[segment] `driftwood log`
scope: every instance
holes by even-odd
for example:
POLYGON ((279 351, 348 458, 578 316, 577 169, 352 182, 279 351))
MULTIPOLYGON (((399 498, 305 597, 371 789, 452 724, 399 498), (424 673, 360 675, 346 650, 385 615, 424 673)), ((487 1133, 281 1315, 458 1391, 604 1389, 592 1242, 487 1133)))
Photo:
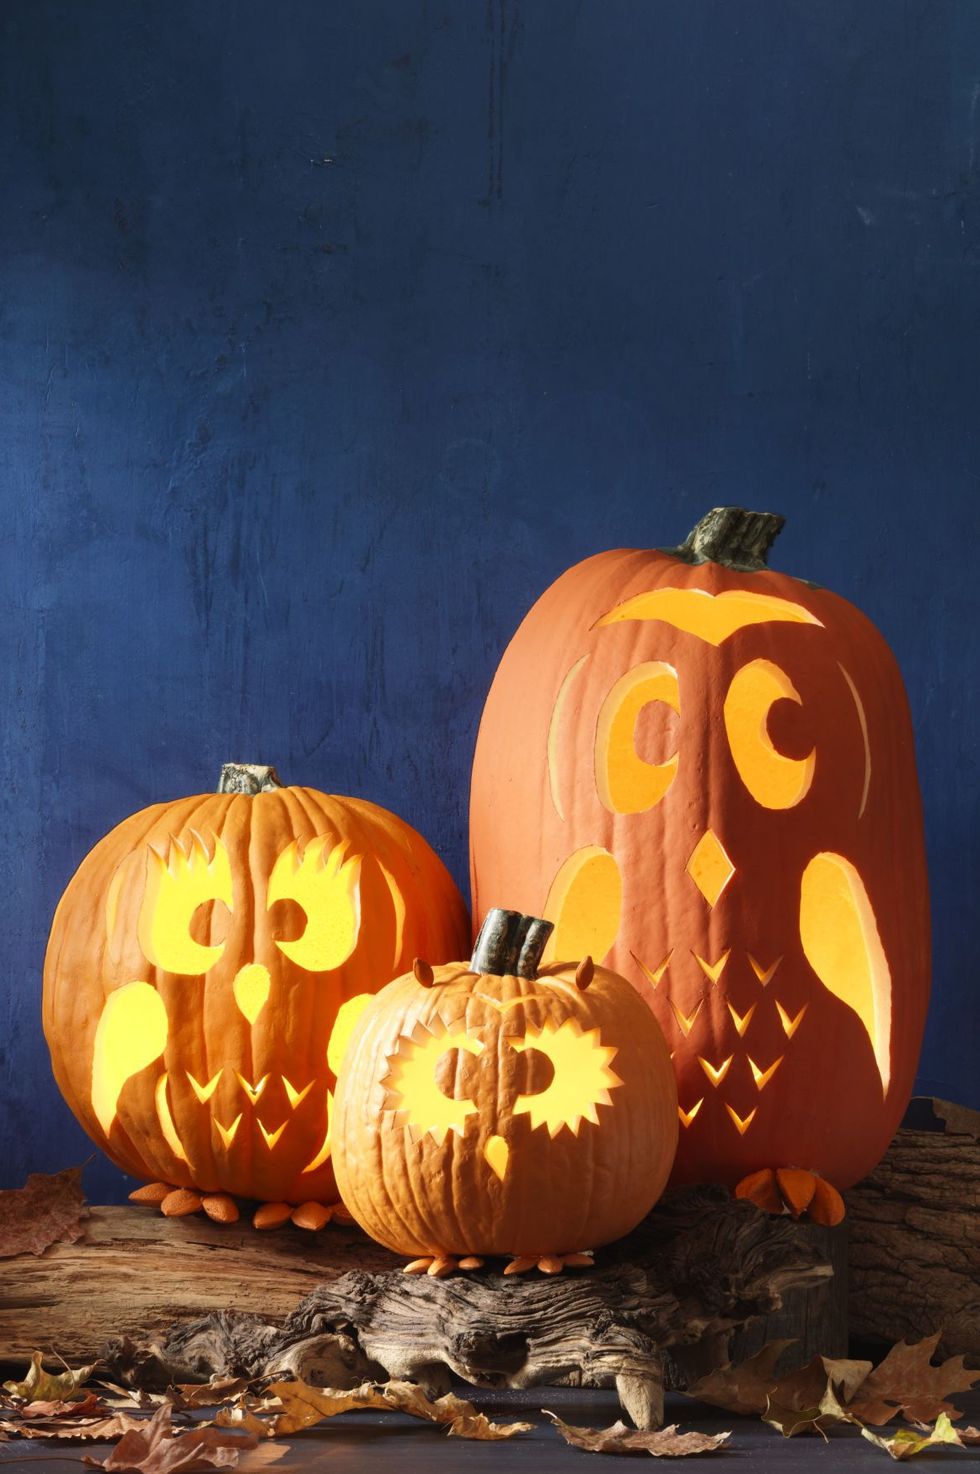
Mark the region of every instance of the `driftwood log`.
POLYGON ((940 1330, 944 1332, 939 1350, 947 1355, 962 1354, 980 1364, 980 1113, 939 1101, 918 1100, 908 1118, 929 1129, 901 1129, 880 1164, 871 1175, 846 1195, 850 1236, 850 1320, 853 1334, 881 1341, 916 1340, 940 1330))
MULTIPOLYGON (((315 1238, 292 1230, 269 1234, 224 1229, 201 1220, 166 1220, 137 1209, 94 1209, 86 1242, 55 1246, 39 1259, 8 1259, 0 1296, 0 1358, 22 1357, 37 1345, 72 1362, 101 1354, 114 1376, 136 1385, 151 1386, 224 1374, 254 1377, 288 1370, 320 1385, 351 1386, 369 1378, 410 1378, 434 1391, 447 1389, 452 1373, 479 1386, 522 1388, 538 1384, 615 1385, 625 1409, 639 1426, 656 1426, 662 1415, 663 1383, 680 1386, 728 1360, 732 1336, 758 1316, 771 1317, 782 1305, 799 1329, 799 1303, 828 1293, 831 1271, 810 1231, 786 1219, 772 1219, 718 1189, 689 1189, 668 1196, 631 1237, 597 1254, 596 1270, 553 1277, 507 1277, 491 1271, 441 1280, 403 1275, 400 1262, 353 1230, 328 1230, 315 1238)), ((792 1324, 772 1330, 770 1334, 795 1335, 792 1324)))

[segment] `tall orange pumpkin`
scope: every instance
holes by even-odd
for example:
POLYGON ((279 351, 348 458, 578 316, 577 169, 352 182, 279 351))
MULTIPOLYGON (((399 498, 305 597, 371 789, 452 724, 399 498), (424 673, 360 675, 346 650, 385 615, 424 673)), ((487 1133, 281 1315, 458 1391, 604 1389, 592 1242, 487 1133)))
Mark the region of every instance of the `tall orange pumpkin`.
POLYGON ((504 654, 482 716, 473 771, 471 815, 472 891, 477 925, 489 899, 552 919, 557 926, 546 957, 591 955, 623 974, 647 997, 673 1049, 681 1127, 675 1179, 733 1182, 772 1168, 800 1167, 844 1188, 872 1169, 893 1134, 909 1096, 919 1053, 929 990, 929 919, 922 825, 909 711, 895 659, 871 623, 842 597, 767 568, 765 554, 783 519, 727 507, 708 514, 679 549, 606 551, 570 569, 537 601, 504 654))
POLYGON ((44 967, 44 1026, 56 1078, 67 1102, 89 1135, 128 1174, 197 1190, 294 1204, 334 1197, 330 1134, 332 1090, 346 1038, 361 1006, 420 952, 441 961, 456 956, 469 934, 464 905, 444 866, 419 834, 395 815, 366 801, 279 785, 271 769, 227 764, 220 792, 154 805, 119 824, 82 862, 56 910, 44 967))

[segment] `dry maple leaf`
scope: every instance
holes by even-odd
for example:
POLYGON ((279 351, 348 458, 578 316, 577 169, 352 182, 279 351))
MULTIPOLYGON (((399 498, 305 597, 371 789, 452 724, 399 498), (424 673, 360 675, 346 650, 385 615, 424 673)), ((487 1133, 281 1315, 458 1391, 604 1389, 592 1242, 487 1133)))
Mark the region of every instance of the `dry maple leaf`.
POLYGON ((281 1401, 284 1410, 273 1419, 272 1430, 276 1436, 288 1435, 327 1418, 364 1408, 405 1413, 434 1423, 448 1425, 450 1436, 483 1440, 499 1440, 530 1430, 533 1425, 526 1423, 494 1424, 470 1404, 449 1393, 433 1401, 414 1383, 394 1381, 379 1385, 367 1383, 351 1390, 318 1389, 299 1381, 272 1383, 266 1391, 281 1401))
POLYGON ((680 1431, 676 1424, 654 1431, 643 1431, 628 1427, 620 1421, 604 1429, 594 1429, 569 1425, 548 1410, 543 1410, 567 1443, 572 1446, 589 1452, 627 1455, 647 1453, 655 1457, 683 1457, 714 1452, 732 1437, 729 1431, 713 1434, 680 1431))
POLYGON ((862 1434, 868 1441, 889 1453, 892 1458, 900 1461, 917 1455, 927 1449, 941 1445, 950 1445, 964 1447, 980 1442, 980 1430, 972 1428, 961 1430, 954 1428, 947 1413, 941 1413, 933 1427, 924 1427, 917 1430, 901 1428, 891 1435, 880 1435, 862 1426, 862 1434))
POLYGON ((882 1425, 903 1413, 912 1421, 930 1425, 944 1413, 953 1420, 963 1414, 945 1399, 950 1393, 968 1390, 980 1379, 980 1372, 971 1372, 964 1367, 962 1356, 951 1357, 939 1366, 932 1365, 930 1360, 943 1333, 939 1332, 917 1343, 898 1342, 855 1391, 848 1410, 867 1424, 882 1425))
POLYGON ((120 1412, 108 1416, 92 1417, 48 1417, 35 1420, 23 1418, 18 1421, 10 1420, 0 1423, 7 1436, 18 1436, 24 1438, 82 1442, 102 1442, 117 1439, 130 1430, 145 1427, 146 1420, 136 1419, 127 1414, 120 1412))
POLYGON ((6 1381, 2 1388, 13 1397, 29 1402, 70 1400, 78 1389, 91 1376, 96 1363, 73 1370, 68 1368, 63 1373, 52 1374, 45 1371, 42 1365, 43 1356, 39 1350, 32 1354, 30 1366, 22 1381, 6 1381))
POLYGON ((738 1364, 728 1364, 706 1375, 688 1389, 686 1396, 737 1414, 763 1413, 766 1409, 769 1395, 778 1380, 773 1369, 783 1352, 796 1342, 792 1339, 771 1341, 755 1355, 738 1364))
POLYGON ((84 1232, 84 1222, 89 1213, 81 1187, 81 1167, 74 1167, 57 1174, 31 1174, 23 1188, 0 1191, 0 1259, 26 1253, 41 1254, 55 1241, 75 1242, 84 1232))
POLYGON ((132 1471, 136 1474, 191 1474, 236 1465, 241 1452, 256 1448, 255 1436, 234 1434, 209 1426, 197 1426, 175 1435, 172 1430, 170 1405, 164 1405, 149 1419, 125 1433, 104 1461, 87 1455, 83 1457, 83 1463, 110 1471, 132 1471))

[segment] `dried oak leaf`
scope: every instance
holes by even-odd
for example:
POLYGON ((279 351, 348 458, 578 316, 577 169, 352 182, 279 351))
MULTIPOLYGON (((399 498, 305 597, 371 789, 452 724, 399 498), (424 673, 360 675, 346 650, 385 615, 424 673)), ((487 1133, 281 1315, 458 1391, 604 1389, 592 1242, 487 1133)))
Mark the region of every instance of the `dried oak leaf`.
POLYGON ((945 1399, 951 1393, 971 1389, 980 1379, 980 1372, 972 1372, 964 1367, 962 1356, 951 1357, 939 1366, 932 1365, 930 1360, 942 1336, 940 1332, 917 1343, 898 1342, 856 1390, 849 1404, 849 1411, 863 1422, 881 1426, 903 1413, 909 1420, 930 1425, 944 1413, 953 1420, 963 1414, 945 1399))
POLYGON ((81 1187, 81 1167, 74 1167, 56 1174, 31 1174, 23 1188, 0 1191, 0 1259, 26 1253, 41 1254, 52 1244, 61 1240, 74 1243, 83 1233, 85 1220, 89 1214, 81 1187))
POLYGON ((433 1401, 415 1383, 394 1381, 379 1385, 367 1383, 351 1390, 317 1389, 300 1381, 272 1383, 267 1389, 268 1394, 280 1400, 284 1409, 272 1421, 272 1433, 277 1436, 287 1435, 327 1418, 364 1408, 404 1413, 435 1423, 448 1425, 450 1436, 483 1440, 500 1440, 531 1429, 528 1423, 494 1424, 468 1403, 449 1393, 433 1401))
POLYGON ((145 1420, 136 1419, 124 1413, 120 1412, 108 1416, 86 1417, 52 1417, 35 1420, 5 1421, 0 1426, 8 1435, 34 1439, 45 1439, 65 1441, 100 1442, 114 1440, 133 1429, 138 1429, 145 1426, 145 1420))
POLYGON ((54 1374, 46 1372, 42 1366, 43 1354, 38 1350, 32 1354, 30 1366, 22 1381, 8 1381, 3 1383, 3 1390, 13 1397, 29 1402, 71 1400, 79 1387, 88 1380, 95 1368, 95 1363, 76 1369, 67 1369, 61 1373, 54 1374))
POLYGON ((543 1410, 568 1445, 590 1452, 627 1455, 647 1453, 655 1457, 683 1457, 714 1452, 732 1437, 729 1431, 713 1434, 680 1431, 676 1424, 654 1431, 643 1431, 628 1427, 620 1421, 604 1429, 594 1429, 569 1425, 548 1410, 543 1410))
POLYGON ((833 1359, 816 1356, 810 1363, 780 1379, 773 1387, 768 1396, 764 1420, 788 1438, 806 1432, 815 1432, 825 1437, 824 1426, 842 1422, 855 1423, 859 1421, 852 1413, 850 1399, 863 1383, 871 1368, 871 1362, 842 1359, 833 1359))
POLYGON ((83 1463, 111 1471, 134 1471, 139 1474, 189 1474, 237 1465, 241 1452, 255 1448, 257 1441, 254 1436, 233 1434, 210 1426, 197 1426, 175 1435, 172 1430, 170 1405, 163 1405, 152 1417, 126 1432, 105 1460, 100 1460, 88 1455, 83 1457, 83 1463))
POLYGON ((793 1339, 771 1341, 755 1355, 738 1364, 728 1364, 706 1375, 688 1389, 687 1396, 737 1414, 762 1414, 766 1409, 769 1395, 778 1380, 773 1370, 784 1350, 795 1343, 793 1339))
POLYGON ((914 1456, 930 1448, 944 1444, 964 1447, 980 1442, 980 1430, 972 1428, 962 1430, 954 1428, 947 1413, 941 1413, 936 1421, 934 1427, 924 1427, 917 1430, 901 1428, 889 1436, 877 1434, 870 1429, 862 1427, 862 1434, 868 1441, 889 1453, 893 1459, 901 1461, 914 1456))

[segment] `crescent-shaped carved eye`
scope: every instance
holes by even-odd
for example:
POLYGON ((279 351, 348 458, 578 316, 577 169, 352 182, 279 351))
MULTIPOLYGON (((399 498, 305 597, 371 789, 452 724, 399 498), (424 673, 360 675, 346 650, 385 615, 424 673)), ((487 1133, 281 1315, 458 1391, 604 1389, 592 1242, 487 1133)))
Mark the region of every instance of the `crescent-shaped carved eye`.
POLYGON ((660 762, 648 762, 636 751, 636 727, 642 711, 657 704, 678 714, 680 710, 678 675, 675 669, 665 662, 651 661, 636 665, 616 681, 604 701, 598 717, 595 742, 595 775, 599 799, 610 812, 624 814, 644 812, 661 801, 676 776, 679 758, 675 752, 660 762))
POLYGON ((724 721, 731 754, 740 778, 751 795, 762 807, 778 810, 794 807, 805 797, 813 781, 816 759, 815 751, 800 759, 788 757, 776 750, 769 736, 767 724, 770 710, 778 701, 787 700, 803 705, 790 677, 770 660, 756 659, 743 666, 732 679, 724 703, 724 721))
POLYGON ((293 841, 278 857, 268 881, 267 904, 270 908, 280 900, 296 901, 306 914, 307 924, 301 936, 292 940, 276 941, 276 945, 284 955, 306 971, 324 972, 339 968, 355 951, 360 928, 360 856, 347 856, 348 843, 344 840, 333 846, 328 836, 317 836, 306 843, 301 855, 298 841, 293 841))
POLYGON ((208 971, 223 954, 224 944, 209 946, 198 943, 190 934, 191 920, 197 908, 210 901, 220 901, 231 910, 233 905, 233 884, 228 852, 220 839, 215 840, 213 855, 209 855, 202 837, 193 832, 186 847, 172 838, 166 858, 151 846, 148 855, 146 882, 137 928, 138 941, 143 954, 153 966, 174 974, 199 975, 208 971))

